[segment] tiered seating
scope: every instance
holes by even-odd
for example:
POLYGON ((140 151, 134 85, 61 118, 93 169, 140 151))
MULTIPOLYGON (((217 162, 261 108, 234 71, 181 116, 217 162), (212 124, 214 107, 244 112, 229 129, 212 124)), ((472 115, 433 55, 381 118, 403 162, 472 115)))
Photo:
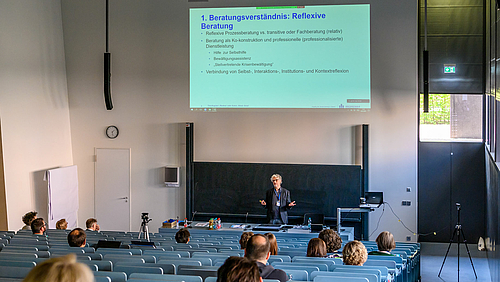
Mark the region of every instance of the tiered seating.
MULTIPOLYGON (((110 231, 94 232, 87 232, 87 246, 83 248, 68 247, 66 230, 48 230, 45 236, 34 236, 28 231, 10 232, 0 232, 0 282, 6 279, 10 281, 20 280, 37 264, 50 257, 55 257, 73 253, 77 254, 77 260, 92 268, 98 282, 124 282, 129 280, 133 282, 163 280, 167 281, 210 282, 215 278, 218 267, 230 256, 244 256, 244 251, 240 250, 238 242, 241 232, 220 230, 216 231, 190 229, 192 237, 188 244, 177 244, 174 239, 175 229, 161 229, 161 233, 150 234, 151 241, 155 242, 155 246, 132 245, 132 241, 137 239, 138 235, 135 231, 131 233, 110 231), (122 241, 122 247, 118 249, 93 248, 99 240, 122 241)), ((273 266, 284 270, 293 281, 311 281, 320 282, 343 281, 382 282, 388 281, 403 282, 417 282, 419 277, 420 253, 419 244, 405 243, 397 243, 397 248, 392 252, 398 256, 370 256, 363 267, 343 265, 342 260, 337 258, 306 258, 307 245, 310 239, 318 234, 284 233, 276 233, 279 249, 279 255, 271 256, 268 262, 273 266)), ((368 241, 363 242, 369 251, 377 249, 375 242, 368 241)))

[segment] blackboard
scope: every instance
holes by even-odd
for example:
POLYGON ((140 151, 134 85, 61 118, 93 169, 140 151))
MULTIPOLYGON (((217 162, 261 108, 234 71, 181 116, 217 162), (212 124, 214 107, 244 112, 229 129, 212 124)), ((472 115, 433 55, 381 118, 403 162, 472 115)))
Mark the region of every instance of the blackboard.
POLYGON ((295 164, 251 163, 203 162, 194 162, 194 184, 193 193, 194 211, 201 215, 210 215, 222 217, 224 215, 245 216, 265 218, 266 210, 260 205, 259 200, 265 198, 265 192, 273 187, 270 179, 273 174, 278 173, 283 177, 282 187, 291 191, 292 201, 296 201, 297 205, 289 211, 289 216, 302 216, 306 213, 321 213, 328 217, 336 217, 336 208, 341 207, 357 207, 362 194, 361 176, 361 167, 356 165, 329 165, 295 164))

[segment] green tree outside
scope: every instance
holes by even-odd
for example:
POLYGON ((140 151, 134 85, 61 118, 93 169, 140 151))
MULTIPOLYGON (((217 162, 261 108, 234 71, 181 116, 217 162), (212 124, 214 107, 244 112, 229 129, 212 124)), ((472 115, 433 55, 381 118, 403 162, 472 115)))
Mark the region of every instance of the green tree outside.
POLYGON ((429 94, 429 112, 424 114, 423 109, 423 93, 420 96, 420 124, 430 124, 439 125, 450 124, 450 113, 451 109, 450 94, 429 94))

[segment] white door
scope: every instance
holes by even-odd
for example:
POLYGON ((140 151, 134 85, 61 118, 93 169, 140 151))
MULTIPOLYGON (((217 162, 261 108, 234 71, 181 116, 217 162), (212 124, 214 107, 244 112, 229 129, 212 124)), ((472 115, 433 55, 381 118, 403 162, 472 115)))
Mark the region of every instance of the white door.
POLYGON ((95 215, 101 230, 118 231, 130 231, 130 189, 131 159, 130 149, 100 149, 96 148, 95 177, 95 215))

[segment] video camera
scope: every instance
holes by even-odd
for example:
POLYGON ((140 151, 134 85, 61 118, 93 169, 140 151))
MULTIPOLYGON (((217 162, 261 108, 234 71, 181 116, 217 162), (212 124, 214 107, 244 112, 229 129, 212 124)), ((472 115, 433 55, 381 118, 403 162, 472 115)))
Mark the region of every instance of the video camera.
POLYGON ((151 221, 153 220, 149 218, 149 213, 142 213, 141 218, 143 221, 143 222, 147 222, 146 223, 151 221))

